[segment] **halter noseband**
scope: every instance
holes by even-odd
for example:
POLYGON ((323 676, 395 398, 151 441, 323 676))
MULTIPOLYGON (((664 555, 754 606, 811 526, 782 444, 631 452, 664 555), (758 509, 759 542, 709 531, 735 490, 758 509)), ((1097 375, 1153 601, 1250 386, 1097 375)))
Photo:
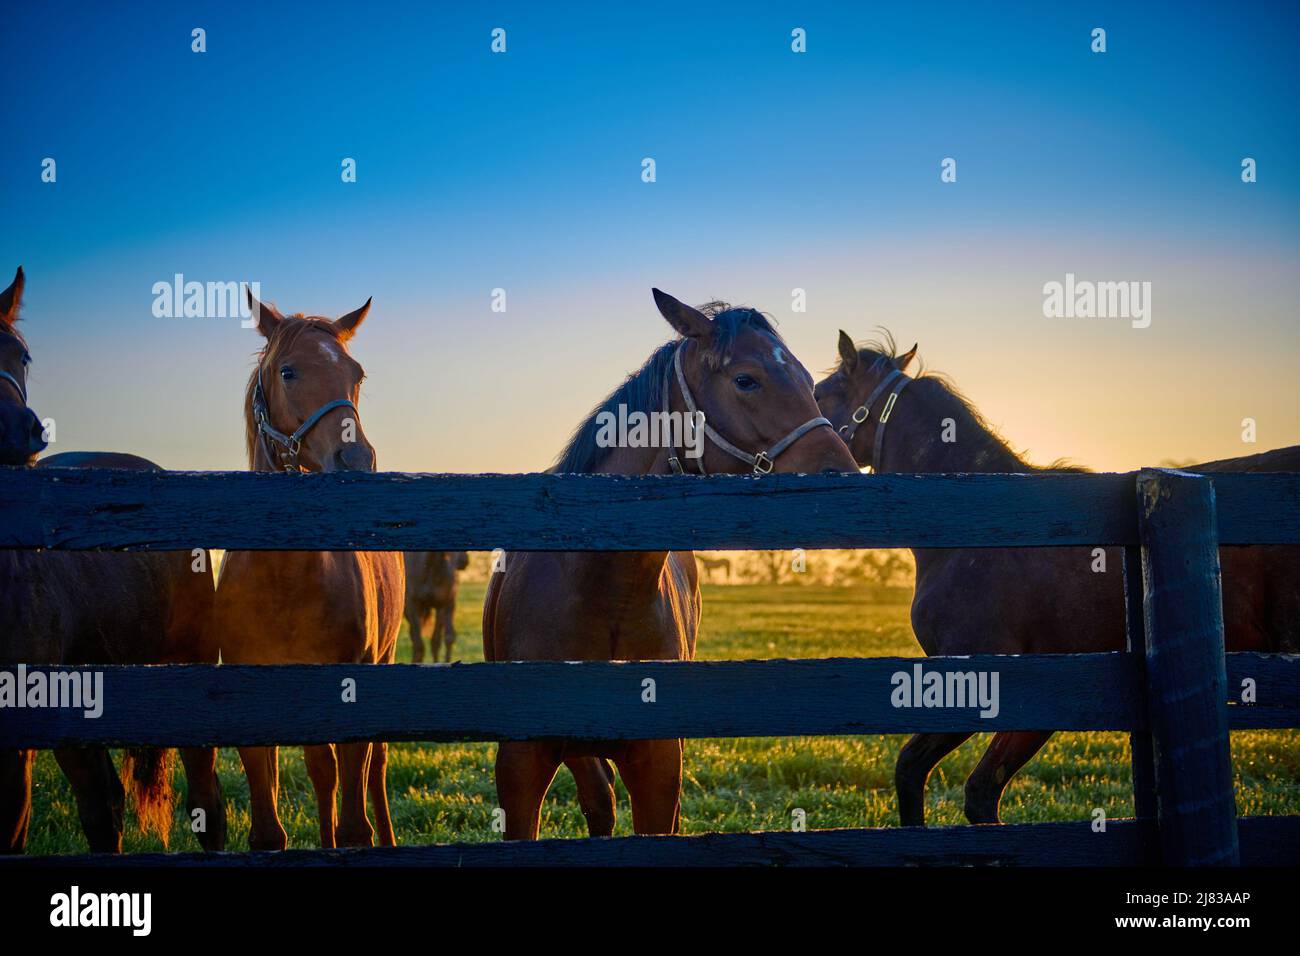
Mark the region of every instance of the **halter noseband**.
POLYGON ((893 369, 872 391, 866 401, 853 412, 850 423, 840 427, 839 432, 846 445, 850 445, 858 427, 869 419, 871 407, 896 379, 902 379, 890 393, 877 419, 871 464, 874 473, 881 473, 881 463, 885 425, 889 420, 899 395, 913 380, 898 369, 893 369))
POLYGON ((25 406, 27 402, 27 394, 25 386, 14 376, 6 371, 0 369, 0 379, 6 380, 14 386, 23 400, 25 406))
MULTIPOLYGON (((722 450, 751 466, 753 475, 760 476, 768 474, 773 470, 775 459, 809 431, 822 426, 833 427, 831 422, 823 416, 813 418, 799 426, 769 448, 751 455, 728 441, 705 421, 701 422, 704 434, 722 450)), ((674 351, 673 362, 677 381, 691 421, 695 421, 698 411, 681 365, 681 353, 687 342, 683 341, 674 351)), ((674 443, 670 450, 668 460, 672 473, 681 475, 685 473, 674 443)), ((670 410, 671 380, 666 377, 664 392, 663 410, 666 416, 670 410)), ((707 475, 702 454, 696 461, 700 475, 707 475)))
POLYGON ((252 411, 268 460, 273 462, 277 456, 286 472, 293 473, 300 470, 298 459, 302 439, 327 413, 337 408, 346 407, 359 414, 353 402, 348 399, 337 399, 324 404, 308 417, 290 436, 274 428, 269 422, 269 413, 262 381, 262 367, 259 363, 257 381, 252 400, 252 411), (271 441, 281 446, 283 450, 272 449, 271 441))

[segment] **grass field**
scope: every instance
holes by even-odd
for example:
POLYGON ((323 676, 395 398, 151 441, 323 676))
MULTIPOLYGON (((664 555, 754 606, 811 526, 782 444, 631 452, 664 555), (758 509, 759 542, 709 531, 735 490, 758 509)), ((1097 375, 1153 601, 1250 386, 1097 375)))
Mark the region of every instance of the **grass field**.
MULTIPOLYGON (((684 832, 789 829, 793 809, 804 809, 809 829, 898 825, 892 780, 895 758, 905 736, 687 740, 682 819, 684 832)), ((698 651, 701 659, 918 655, 908 621, 909 592, 803 586, 706 586, 704 617, 698 651)), ((395 744, 390 750, 389 791, 398 843, 499 840, 489 825, 495 801, 492 744, 395 744)), ((1111 817, 1133 815, 1127 735, 1115 733, 1057 734, 1010 786, 1002 804, 1004 822, 1084 820, 1099 806, 1111 817)), ((1237 733, 1231 738, 1240 814, 1300 814, 1300 730, 1237 733)), ((50 753, 40 754, 36 768, 29 854, 86 852, 71 792, 50 753)), ((292 847, 316 846, 315 802, 299 748, 281 749, 281 817, 292 847)), ((969 741, 935 769, 928 791, 928 821, 937 824, 963 823, 963 783, 990 737, 985 733, 969 741)), ((223 750, 219 767, 228 805, 230 850, 246 849, 249 824, 247 785, 235 750, 223 750)), ((543 837, 586 835, 571 777, 562 769, 543 809, 543 837)), ((459 660, 481 660, 480 615, 483 585, 466 583, 457 614, 459 660)), ((183 807, 176 813, 171 849, 198 849, 188 832, 183 807)), ((132 817, 124 844, 127 851, 160 850, 159 841, 136 834, 132 817)), ((618 833, 630 833, 630 806, 620 783, 618 833)), ((404 630, 398 660, 409 661, 410 647, 404 630)))

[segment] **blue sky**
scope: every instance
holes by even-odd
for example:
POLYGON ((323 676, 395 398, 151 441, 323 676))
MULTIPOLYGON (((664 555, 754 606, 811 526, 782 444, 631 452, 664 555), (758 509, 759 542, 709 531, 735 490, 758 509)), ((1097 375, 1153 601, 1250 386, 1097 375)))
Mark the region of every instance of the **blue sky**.
POLYGON ((339 315, 374 295, 373 314, 352 347, 369 374, 361 412, 384 469, 529 471, 546 466, 576 421, 669 333, 649 299, 652 284, 692 302, 721 297, 772 312, 797 355, 814 371, 831 364, 837 327, 861 337, 884 324, 955 380, 1011 439, 1041 461, 1067 455, 1102 469, 1245 453, 1300 440, 1296 385, 1300 177, 1296 176, 1299 7, 1287 4, 1094 4, 909 7, 869 4, 314 4, 45 4, 8 9, 0 59, 9 131, 0 155, 0 267, 26 266, 33 407, 58 421, 58 449, 105 448, 143 453, 172 468, 242 468, 241 390, 260 338, 230 319, 155 318, 151 286, 179 272, 196 281, 255 280, 282 309, 339 315), (1044 319, 1041 287, 1066 275, 1154 283, 1153 326, 1135 331, 1125 321, 1044 319), (1241 446, 1239 421, 1259 420, 1259 447, 1241 446), (1240 182, 1242 157, 1258 160, 1259 182, 1240 182), (958 182, 939 183, 942 158, 958 160, 958 182), (341 158, 356 158, 357 183, 340 182, 341 158), (1107 53, 1090 52, 1090 30, 1107 29, 1107 53), (507 30, 507 54, 490 52, 492 28, 507 30), (56 158, 58 182, 40 182, 42 158, 56 158), (808 53, 790 51, 792 28, 806 29, 808 53), (808 312, 790 312, 794 287, 807 289, 808 312), (207 53, 191 52, 192 28, 207 30, 207 53), (489 310, 495 287, 507 289, 508 312, 489 310), (641 182, 641 159, 656 159, 657 182, 641 182))

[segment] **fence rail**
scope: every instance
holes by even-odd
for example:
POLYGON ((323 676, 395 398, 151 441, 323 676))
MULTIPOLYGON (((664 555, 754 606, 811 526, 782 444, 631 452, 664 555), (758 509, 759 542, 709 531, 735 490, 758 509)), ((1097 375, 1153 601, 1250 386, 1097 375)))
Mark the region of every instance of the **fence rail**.
MULTIPOLYGON (((476 475, 197 473, 47 468, 0 470, 0 548, 188 550, 196 546, 233 549, 389 550, 610 550, 1138 545, 1133 474, 942 475, 846 475, 684 478, 587 475, 476 475)), ((1300 474, 1214 475, 1221 544, 1300 543, 1300 474)))
MULTIPOLYGON (((575 476, 280 475, 0 469, 0 548, 171 550, 210 547, 268 549, 355 549, 660 550, 669 548, 1123 546, 1130 652, 952 658, 710 662, 549 662, 384 667, 340 665, 100 667, 107 706, 99 718, 64 709, 9 710, 0 724, 0 747, 46 747, 94 744, 229 745, 367 740, 629 739, 891 733, 958 730, 1128 730, 1133 736, 1136 821, 1112 821, 1100 835, 1087 822, 983 828, 856 830, 462 845, 378 850, 130 857, 113 863, 241 866, 376 865, 983 863, 1126 865, 1145 863, 1293 863, 1300 859, 1300 817, 1235 818, 1227 729, 1300 726, 1300 657, 1224 653, 1217 545, 1300 544, 1300 475, 1198 475, 1160 471, 1121 475, 768 476, 760 480, 575 476), (895 675, 928 672, 999 675, 998 709, 897 706, 895 675), (1240 687, 1253 679, 1256 702, 1242 703, 1240 687), (343 682, 355 683, 355 702, 343 703, 343 682), (647 680, 654 681, 654 703, 642 699, 647 680)), ((59 858, 77 865, 99 865, 101 858, 59 858)), ((76 670, 32 667, 31 674, 76 670)))

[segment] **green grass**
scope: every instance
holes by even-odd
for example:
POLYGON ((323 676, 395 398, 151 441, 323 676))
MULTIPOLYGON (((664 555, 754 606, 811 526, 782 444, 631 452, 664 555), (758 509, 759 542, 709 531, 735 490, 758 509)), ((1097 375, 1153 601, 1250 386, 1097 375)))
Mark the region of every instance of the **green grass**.
MULTIPOLYGON (((805 810, 808 828, 897 825, 892 779, 894 763, 905 736, 687 740, 682 821, 686 833, 789 828, 793 809, 805 810)), ((745 586, 705 588, 705 612, 698 650, 701 659, 919 655, 908 624, 908 592, 804 586, 745 586)), ((496 801, 492 774, 493 744, 396 744, 390 749, 389 790, 398 842, 405 844, 500 839, 489 824, 496 801)), ((1001 807, 1005 822, 1085 820, 1100 806, 1109 817, 1133 815, 1127 735, 1115 733, 1057 734, 1010 785, 1001 807)), ((1300 731, 1235 733, 1232 742, 1240 814, 1300 814, 1300 731)), ((28 851, 39 854, 86 851, 71 792, 50 753, 41 753, 35 769, 33 818, 28 851)), ((938 766, 929 784, 927 819, 934 824, 963 824, 963 783, 991 736, 984 733, 968 742, 938 766)), ((298 747, 281 749, 281 818, 293 847, 316 846, 315 802, 298 747)), ((249 824, 247 785, 235 750, 222 750, 220 772, 228 803, 230 850, 246 849, 249 824)), ((543 808, 542 836, 586 835, 571 776, 561 770, 543 808)), ((459 660, 481 661, 480 614, 483 585, 466 583, 457 614, 459 660)), ((195 850, 182 809, 176 814, 171 849, 195 850)), ((159 841, 136 834, 131 820, 125 842, 127 851, 161 850, 159 841)), ((630 833, 630 808, 620 783, 618 833, 630 833)), ((410 647, 404 630, 398 660, 409 661, 410 647)))

